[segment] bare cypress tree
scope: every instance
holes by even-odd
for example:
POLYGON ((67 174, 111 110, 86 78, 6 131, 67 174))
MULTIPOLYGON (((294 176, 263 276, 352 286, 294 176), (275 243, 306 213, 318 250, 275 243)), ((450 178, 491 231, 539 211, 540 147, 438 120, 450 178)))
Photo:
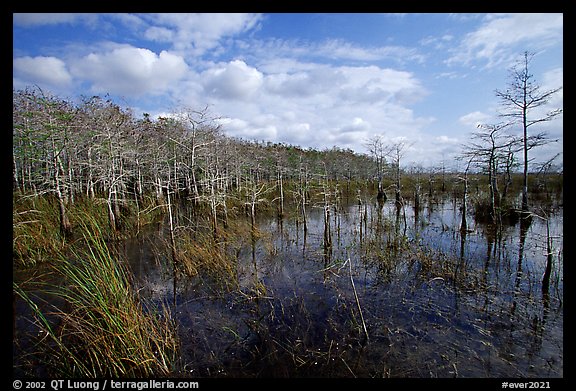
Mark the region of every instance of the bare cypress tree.
POLYGON ((45 156, 45 167, 48 191, 56 195, 59 207, 60 231, 64 236, 68 236, 72 233, 72 229, 68 214, 69 194, 69 189, 72 185, 68 180, 67 174, 70 163, 69 151, 67 149, 67 134, 73 118, 71 107, 67 102, 43 92, 40 88, 38 93, 31 94, 29 98, 34 101, 35 110, 29 113, 30 117, 36 119, 39 126, 37 130, 44 140, 45 156))
POLYGON ((393 174, 395 182, 394 186, 395 188, 395 199, 397 206, 403 206, 401 191, 401 177, 400 160, 404 155, 404 151, 406 147, 410 147, 413 143, 407 144, 401 141, 393 144, 388 148, 386 154, 390 159, 394 172, 393 174))
POLYGON ((550 121, 562 113, 563 109, 554 109, 548 112, 541 117, 534 118, 530 115, 533 109, 546 105, 554 94, 561 90, 561 87, 545 91, 541 91, 541 86, 535 83, 534 77, 529 70, 530 63, 535 54, 526 51, 519 63, 511 68, 510 73, 510 81, 507 89, 503 91, 499 90, 495 91, 496 96, 500 99, 504 110, 501 116, 510 118, 521 123, 522 127, 524 164, 523 171, 522 208, 524 212, 528 211, 528 167, 529 163, 528 152, 532 148, 556 141, 548 138, 546 133, 542 132, 528 137, 528 128, 538 123, 550 121))
POLYGON ((378 188, 377 199, 380 201, 386 201, 386 195, 384 191, 383 184, 384 169, 386 164, 386 156, 388 149, 384 143, 383 136, 381 135, 376 135, 369 139, 368 139, 365 145, 374 159, 376 163, 376 174, 378 182, 378 188))
POLYGON ((490 219, 495 223, 500 220, 501 215, 502 195, 499 189, 498 180, 499 167, 504 164, 508 167, 509 154, 512 154, 518 150, 518 139, 504 133, 506 129, 510 126, 510 123, 500 123, 498 124, 484 124, 478 125, 479 130, 473 133, 471 137, 474 141, 464 146, 463 156, 470 159, 468 164, 475 163, 479 165, 485 171, 488 176, 489 202, 489 209, 490 219))

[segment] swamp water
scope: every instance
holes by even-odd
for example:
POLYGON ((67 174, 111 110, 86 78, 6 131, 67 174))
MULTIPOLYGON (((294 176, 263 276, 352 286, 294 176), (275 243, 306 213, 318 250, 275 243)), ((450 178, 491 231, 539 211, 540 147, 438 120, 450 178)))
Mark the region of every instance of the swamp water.
MULTIPOLYGON (((548 292, 543 294, 541 284, 547 258, 545 221, 535 217, 529 225, 521 222, 502 226, 499 230, 468 217, 468 232, 460 234, 460 202, 447 197, 427 201, 418 211, 408 202, 398 209, 392 199, 383 204, 353 204, 330 210, 328 228, 323 208, 310 208, 307 213, 307 231, 293 214, 283 219, 259 218, 257 236, 232 246, 222 245, 220 249, 230 262, 232 273, 223 278, 221 274, 202 271, 191 277, 178 272, 176 282, 168 244, 168 223, 164 222, 120 245, 134 275, 134 284, 140 295, 161 306, 169 306, 175 321, 180 342, 180 358, 174 371, 174 377, 485 377, 563 377, 563 219, 561 206, 548 218, 553 247, 553 267, 548 292)), ((25 329, 26 308, 22 302, 15 305, 15 329, 25 329)), ((193 219, 180 219, 180 227, 193 219)), ((192 236, 194 229, 185 228, 192 236)))
POLYGON ((170 259, 154 256, 151 249, 163 229, 127 243, 125 248, 141 294, 170 305, 177 322, 181 346, 180 376, 265 377, 563 377, 563 248, 561 207, 549 220, 550 234, 553 238, 553 268, 549 292, 542 294, 541 283, 546 264, 546 223, 534 217, 529 225, 521 222, 496 230, 469 217, 468 233, 462 235, 459 230, 461 214, 458 201, 444 198, 429 202, 417 212, 409 203, 399 210, 391 200, 383 205, 351 205, 330 211, 330 224, 328 233, 323 208, 311 209, 307 217, 307 232, 296 218, 260 219, 258 239, 227 251, 234 263, 235 275, 225 286, 218 279, 200 275, 190 278, 178 277, 175 285, 170 259))

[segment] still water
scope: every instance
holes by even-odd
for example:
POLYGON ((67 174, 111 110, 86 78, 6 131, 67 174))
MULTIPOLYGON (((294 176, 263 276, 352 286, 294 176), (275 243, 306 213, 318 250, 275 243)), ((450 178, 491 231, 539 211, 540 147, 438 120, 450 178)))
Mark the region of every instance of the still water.
POLYGON ((139 292, 158 303, 169 303, 177 322, 182 354, 177 376, 267 377, 563 377, 563 218, 561 205, 546 213, 551 241, 553 266, 548 292, 542 292, 542 278, 547 262, 547 221, 534 216, 530 224, 505 224, 499 229, 475 221, 469 216, 467 230, 463 235, 460 230, 460 201, 446 197, 427 200, 417 211, 409 201, 400 209, 390 200, 384 204, 352 204, 330 209, 328 226, 322 206, 308 209, 306 233, 300 218, 260 218, 258 238, 228 252, 236 270, 232 284, 226 285, 216 277, 201 273, 193 277, 178 277, 175 285, 169 259, 158 250, 165 241, 166 224, 124 245, 139 292))

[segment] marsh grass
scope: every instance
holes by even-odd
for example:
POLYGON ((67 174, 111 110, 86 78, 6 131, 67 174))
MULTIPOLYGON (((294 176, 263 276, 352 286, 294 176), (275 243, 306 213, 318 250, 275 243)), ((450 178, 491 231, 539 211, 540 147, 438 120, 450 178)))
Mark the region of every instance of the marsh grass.
POLYGON ((240 218, 230 220, 226 228, 219 228, 217 237, 206 227, 198 229, 192 233, 187 230, 180 230, 175 239, 178 269, 188 277, 201 276, 213 277, 222 282, 227 287, 231 289, 238 287, 238 275, 237 264, 239 255, 242 250, 250 247, 252 243, 268 237, 258 229, 252 229, 249 221, 240 218))
POLYGON ((176 243, 177 265, 179 270, 187 276, 192 277, 200 275, 209 275, 221 278, 224 281, 230 281, 230 278, 235 279, 235 274, 234 263, 227 253, 225 245, 215 241, 212 235, 208 234, 206 235, 197 235, 196 238, 182 235, 177 238, 176 243))
POLYGON ((43 312, 30 296, 16 285, 14 289, 15 294, 29 304, 44 337, 37 346, 46 357, 46 364, 51 375, 63 377, 127 377, 166 376, 170 374, 176 362, 178 343, 175 333, 175 326, 168 308, 159 309, 139 298, 130 281, 130 275, 125 263, 106 244, 103 233, 98 229, 98 223, 86 216, 82 225, 83 247, 76 246, 70 257, 63 257, 55 266, 55 275, 61 279, 61 285, 44 285, 44 291, 53 297, 51 302, 64 302, 59 306, 53 305, 49 313, 43 312))
POLYGON ((50 259, 63 250, 65 243, 59 232, 59 219, 57 207, 48 197, 34 197, 30 196, 26 197, 19 195, 13 194, 13 257, 16 265, 22 267, 30 267, 50 259))
POLYGON ((134 202, 126 202, 122 209, 123 213, 119 217, 120 230, 116 230, 111 227, 108 218, 106 200, 99 198, 90 199, 85 197, 78 197, 73 204, 67 206, 68 215, 71 225, 71 237, 64 237, 59 230, 59 216, 57 200, 50 196, 27 195, 13 192, 13 255, 15 266, 23 268, 33 267, 44 262, 49 263, 64 253, 78 241, 84 241, 82 233, 84 228, 91 224, 98 227, 98 232, 105 237, 116 240, 125 239, 138 234, 143 227, 158 221, 165 212, 162 208, 155 208, 153 199, 149 197, 141 200, 137 207, 134 202))

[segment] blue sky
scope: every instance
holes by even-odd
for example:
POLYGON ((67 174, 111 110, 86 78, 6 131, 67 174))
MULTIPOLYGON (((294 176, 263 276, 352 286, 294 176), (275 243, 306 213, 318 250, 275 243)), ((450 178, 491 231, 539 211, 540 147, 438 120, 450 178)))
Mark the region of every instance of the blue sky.
MULTIPOLYGON (((508 70, 526 50, 536 53, 530 67, 535 80, 545 90, 561 87, 563 83, 563 15, 547 13, 513 14, 416 14, 312 14, 306 13, 284 14, 13 14, 13 83, 16 89, 35 84, 54 94, 74 100, 81 95, 109 94, 121 104, 132 108, 137 115, 167 116, 185 109, 199 110, 207 106, 226 134, 242 138, 294 144, 322 149, 336 146, 364 153, 367 139, 380 134, 388 143, 403 142, 407 145, 402 164, 457 166, 455 159, 479 123, 497 123, 499 104, 493 90, 505 89, 509 80, 508 70)), ((533 150, 535 161, 543 161, 562 151, 564 119, 560 118, 539 127, 561 142, 533 150)), ((563 93, 561 89, 543 110, 563 107, 563 93)))

